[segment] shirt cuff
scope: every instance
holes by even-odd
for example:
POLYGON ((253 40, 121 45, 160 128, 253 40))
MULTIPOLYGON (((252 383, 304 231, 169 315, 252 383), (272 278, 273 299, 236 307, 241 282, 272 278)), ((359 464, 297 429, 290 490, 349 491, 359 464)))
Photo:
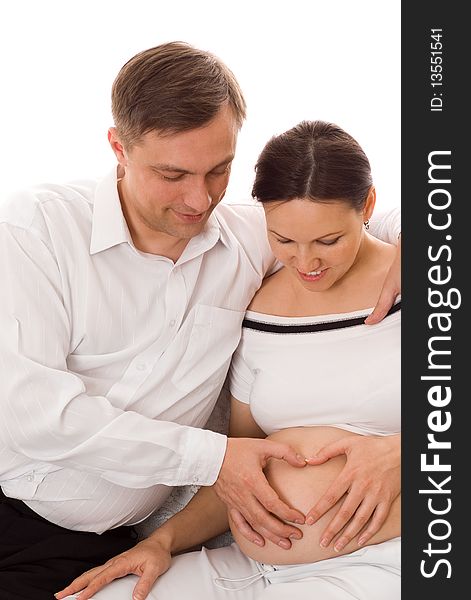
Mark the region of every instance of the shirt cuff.
POLYGON ((227 445, 227 436, 212 431, 196 428, 192 428, 182 462, 179 478, 179 485, 183 485, 194 484, 204 486, 209 486, 215 483, 224 459, 227 445))

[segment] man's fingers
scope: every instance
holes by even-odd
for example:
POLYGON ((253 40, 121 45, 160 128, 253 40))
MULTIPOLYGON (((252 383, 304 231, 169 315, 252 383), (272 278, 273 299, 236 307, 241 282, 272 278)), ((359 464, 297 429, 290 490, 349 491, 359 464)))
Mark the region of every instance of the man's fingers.
POLYGON ((270 457, 277 458, 283 460, 287 462, 291 465, 295 467, 303 467, 306 465, 305 458, 299 454, 289 445, 271 441, 269 442, 270 446, 269 449, 266 453, 268 459, 270 457))
POLYGON ((252 529, 264 538, 269 540, 275 544, 288 550, 291 546, 290 539, 301 539, 303 533, 298 529, 291 525, 281 521, 268 511, 254 496, 247 500, 246 507, 245 517, 252 529))
POLYGON ((365 324, 372 325, 377 323, 383 319, 393 304, 397 295, 401 292, 401 240, 399 236, 395 257, 387 275, 377 303, 373 311, 365 321, 365 324))
POLYGON ((144 600, 148 595, 152 587, 157 579, 162 573, 159 568, 154 567, 152 568, 148 568, 144 571, 134 589, 133 593, 132 600, 144 600))
POLYGON ((291 544, 290 539, 302 539, 302 532, 298 529, 282 522, 262 509, 257 515, 256 522, 251 523, 252 527, 267 539, 284 548, 290 548, 291 544))
POLYGON ((231 509, 229 512, 232 520, 235 526, 242 535, 249 541, 261 547, 265 546, 265 541, 263 537, 256 532, 249 524, 240 512, 236 509, 231 509))
POLYGON ((280 499, 268 483, 265 477, 261 477, 256 486, 252 491, 255 497, 265 509, 283 521, 288 521, 303 525, 305 521, 304 515, 299 511, 290 507, 280 499))
POLYGON ((69 585, 59 592, 55 593, 54 596, 58 599, 56 600, 61 600, 67 596, 75 593, 87 587, 90 581, 92 581, 96 575, 97 575, 107 567, 101 566, 92 569, 84 573, 80 576, 73 580, 69 585))
POLYGON ((111 566, 106 568, 89 582, 85 589, 77 596, 77 600, 88 600, 92 598, 93 594, 101 589, 116 579, 125 576, 131 572, 124 563, 116 563, 111 566))
POLYGON ((365 319, 365 324, 372 325, 377 323, 384 319, 394 302, 397 293, 391 290, 383 290, 374 309, 370 315, 365 319))
POLYGON ((330 459, 340 455, 345 454, 346 448, 344 438, 339 440, 328 444, 315 453, 316 454, 305 459, 308 465, 318 465, 323 463, 330 459))

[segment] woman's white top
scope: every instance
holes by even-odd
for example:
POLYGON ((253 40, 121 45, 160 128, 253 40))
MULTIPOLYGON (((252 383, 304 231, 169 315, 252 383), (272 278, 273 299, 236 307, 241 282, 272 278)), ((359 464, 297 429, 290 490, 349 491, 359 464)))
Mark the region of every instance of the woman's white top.
POLYGON ((388 435, 400 432, 400 341, 401 306, 399 301, 392 308, 384 320, 375 325, 365 325, 364 320, 373 309, 368 309, 342 314, 334 314, 311 317, 280 317, 248 311, 244 320, 241 342, 233 357, 230 375, 231 394, 238 400, 249 404, 254 419, 267 434, 290 427, 303 426, 334 426, 365 435, 388 435))

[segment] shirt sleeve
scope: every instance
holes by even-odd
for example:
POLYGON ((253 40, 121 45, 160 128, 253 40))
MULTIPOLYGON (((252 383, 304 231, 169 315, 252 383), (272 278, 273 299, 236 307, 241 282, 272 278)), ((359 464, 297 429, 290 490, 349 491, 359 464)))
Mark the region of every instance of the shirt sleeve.
POLYGON ((52 250, 41 237, 32 231, 2 223, 0 227, 0 276, 3 288, 0 298, 0 478, 5 477, 9 457, 14 453, 30 460, 92 472, 116 484, 133 488, 149 487, 156 484, 175 485, 195 484, 211 485, 216 479, 225 454, 227 437, 215 432, 152 419, 131 411, 124 411, 116 407, 104 396, 88 395, 82 378, 68 370, 67 362, 73 325, 64 306, 63 291, 66 287, 52 250))
POLYGON ((251 388, 255 380, 255 375, 246 362, 243 355, 243 350, 244 342, 243 337, 237 349, 233 355, 229 375, 229 388, 232 396, 241 402, 248 404, 250 403, 251 388))
POLYGON ((399 236, 401 232, 401 210, 399 207, 395 207, 387 211, 379 212, 378 214, 374 213, 373 217, 370 220, 370 233, 382 241, 392 244, 397 245, 399 236))

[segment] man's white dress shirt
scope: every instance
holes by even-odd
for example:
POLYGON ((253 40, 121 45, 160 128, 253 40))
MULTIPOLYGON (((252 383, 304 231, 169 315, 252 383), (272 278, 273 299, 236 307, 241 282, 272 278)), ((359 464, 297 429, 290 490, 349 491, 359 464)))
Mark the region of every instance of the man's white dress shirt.
MULTIPOLYGON (((173 486, 194 483, 207 486, 214 483, 225 455, 226 436, 203 429, 223 385, 232 354, 239 342, 244 311, 273 261, 266 238, 263 208, 253 204, 220 204, 211 216, 203 232, 191 240, 176 263, 164 257, 142 253, 134 247, 122 212, 114 172, 102 180, 63 185, 45 185, 17 194, 0 205, 0 329, 0 483, 5 494, 20 499, 46 519, 67 528, 98 532, 143 520, 163 503, 173 486)), ((399 211, 394 211, 381 221, 374 232, 384 239, 395 240, 399 230, 399 211)))

